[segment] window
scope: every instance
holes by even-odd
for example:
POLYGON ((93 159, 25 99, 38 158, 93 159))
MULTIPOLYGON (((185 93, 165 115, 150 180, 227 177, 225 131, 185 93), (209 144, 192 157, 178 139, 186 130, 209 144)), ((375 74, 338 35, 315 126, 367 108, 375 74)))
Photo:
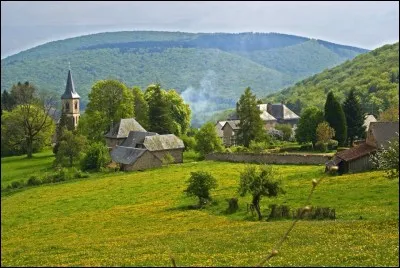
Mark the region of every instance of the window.
POLYGON ((69 109, 69 104, 67 101, 65 105, 65 109, 68 113, 69 109))
POLYGON ((75 101, 75 110, 78 110, 78 101, 75 101))

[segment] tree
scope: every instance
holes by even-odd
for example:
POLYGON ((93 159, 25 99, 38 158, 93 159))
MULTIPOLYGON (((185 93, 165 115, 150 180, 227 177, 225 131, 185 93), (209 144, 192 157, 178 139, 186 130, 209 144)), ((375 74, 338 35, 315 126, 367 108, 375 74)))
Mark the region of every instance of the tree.
POLYGON ((72 167, 74 160, 78 160, 81 156, 81 152, 84 151, 87 142, 85 137, 74 132, 76 131, 65 130, 61 139, 59 147, 56 154, 55 164, 58 164, 62 166, 68 166, 72 167))
POLYGON ((361 107, 360 103, 355 95, 355 90, 356 89, 352 88, 349 93, 343 105, 343 109, 345 114, 347 127, 347 137, 349 146, 353 147, 353 142, 356 137, 362 137, 365 132, 365 126, 363 126, 365 118, 364 114, 361 107))
POLYGON ((245 168, 243 172, 240 173, 240 183, 238 191, 241 196, 245 196, 249 192, 252 196, 252 204, 257 213, 260 221, 262 218, 261 210, 259 205, 262 196, 273 197, 277 196, 281 193, 284 194, 285 192, 281 186, 279 181, 275 181, 276 172, 273 167, 268 165, 263 165, 265 166, 261 166, 259 171, 253 166, 249 166, 245 168))
POLYGON ((91 144, 90 145, 86 153, 81 162, 81 169, 85 171, 88 170, 92 170, 99 171, 103 168, 106 167, 107 164, 111 162, 111 158, 107 146, 99 142, 95 142, 91 144))
POLYGON ((386 150, 383 146, 376 154, 371 156, 372 162, 377 169, 386 171, 386 177, 390 179, 397 178, 399 177, 399 135, 397 132, 397 138, 394 139, 388 142, 389 144, 386 150))
POLYGON ((218 186, 216 180, 210 173, 202 171, 199 171, 195 172, 191 172, 191 176, 190 177, 187 181, 188 185, 187 189, 184 191, 189 196, 197 196, 199 199, 199 205, 200 207, 205 203, 211 200, 210 193, 210 189, 214 189, 218 186))
MULTIPOLYGON (((134 99, 132 91, 127 88, 123 83, 115 80, 100 80, 94 84, 89 95, 89 101, 86 108, 85 114, 87 118, 84 119, 84 127, 81 128, 80 132, 85 134, 90 140, 99 141, 104 141, 104 134, 108 131, 111 124, 119 122, 123 118, 130 118, 134 116, 134 99)), ((83 117, 81 118, 80 123, 81 125, 83 117)))
POLYGON ((347 137, 347 133, 346 118, 341 105, 340 104, 336 99, 334 96, 332 91, 328 93, 324 109, 325 113, 324 114, 325 119, 329 124, 335 131, 335 135, 334 139, 338 141, 340 145, 344 145, 346 141, 347 137))
POLYGON ((290 124, 276 124, 275 127, 276 130, 280 130, 283 134, 283 140, 287 141, 291 138, 293 130, 290 124))
POLYGON ((383 121, 398 122, 399 120, 399 109, 397 105, 389 107, 387 110, 386 110, 380 113, 379 116, 379 121, 383 121))
POLYGON ((15 106, 16 102, 12 95, 6 90, 4 90, 1 96, 1 108, 2 112, 4 110, 11 111, 15 106))
POLYGON ((147 102, 144 97, 144 93, 142 91, 139 87, 135 86, 134 88, 133 86, 132 92, 134 96, 134 112, 136 120, 146 129, 148 128, 149 124, 149 106, 147 102))
POLYGON ((172 89, 167 91, 162 91, 165 95, 168 106, 169 113, 172 119, 172 128, 170 133, 172 133, 178 136, 186 134, 189 128, 191 119, 191 111, 189 105, 185 103, 183 99, 175 90, 172 89))
POLYGON ((321 142, 326 143, 333 138, 335 133, 334 129, 330 127, 328 123, 326 121, 322 121, 324 122, 319 123, 316 129, 316 131, 317 141, 321 142))
POLYGON ((242 94, 239 101, 237 105, 236 111, 240 120, 239 127, 237 134, 237 140, 238 144, 244 145, 245 147, 249 146, 251 140, 259 141, 263 139, 265 135, 265 133, 262 119, 260 117, 261 112, 257 106, 257 101, 256 96, 251 93, 250 87, 246 87, 244 94, 242 94))
POLYGON ((196 144, 196 149, 200 154, 202 156, 215 151, 221 151, 223 147, 221 139, 218 136, 215 129, 214 125, 210 122, 205 124, 200 128, 200 130, 195 134, 196 144))
POLYGON ((301 114, 295 136, 296 136, 296 140, 300 143, 304 143, 311 142, 314 147, 317 140, 316 130, 319 123, 323 122, 324 118, 323 113, 319 108, 311 106, 303 110, 302 114, 301 114))
POLYGON ((165 94, 162 93, 160 83, 155 85, 151 85, 147 88, 145 93, 145 97, 149 105, 149 130, 161 134, 166 134, 171 133, 172 125, 172 120, 171 115, 169 112, 169 106, 165 94))
POLYGON ((54 106, 53 98, 38 97, 36 87, 28 82, 23 83, 25 84, 18 83, 12 87, 11 92, 17 106, 6 116, 2 122, 2 139, 7 140, 8 147, 18 150, 19 147, 22 152, 26 153, 28 158, 31 158, 36 145, 39 151, 46 143, 50 144, 51 135, 54 130, 54 123, 50 116, 54 106))

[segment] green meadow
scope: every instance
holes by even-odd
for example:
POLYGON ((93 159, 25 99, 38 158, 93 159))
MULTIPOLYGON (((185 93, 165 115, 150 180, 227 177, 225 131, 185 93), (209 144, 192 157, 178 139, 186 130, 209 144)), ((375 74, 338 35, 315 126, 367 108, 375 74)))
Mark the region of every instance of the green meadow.
MULTIPOLYGON (((251 200, 250 196, 240 197, 237 193, 240 173, 247 164, 206 161, 195 162, 187 162, 139 172, 94 173, 88 178, 24 188, 1 196, 1 266, 172 266, 170 255, 175 259, 177 266, 256 266, 271 250, 291 225, 292 220, 257 221, 246 209, 251 200), (187 207, 197 203, 196 197, 188 197, 183 193, 191 171, 208 171, 218 180, 218 187, 210 193, 214 202, 204 209, 194 210, 187 207), (227 198, 239 197, 239 210, 232 214, 224 213, 228 206, 227 198)), ((286 191, 285 195, 270 199, 264 197, 261 202, 262 213, 268 217, 270 204, 287 205, 294 209, 304 206, 312 186, 311 179, 321 180, 314 192, 308 205, 335 208, 337 220, 300 220, 280 249, 279 254, 271 259, 266 266, 397 266, 399 262, 399 181, 386 179, 383 172, 377 171, 339 176, 330 176, 323 173, 324 166, 296 165, 275 165, 276 169, 286 191)), ((38 154, 31 160, 21 157, 2 158, 2 185, 48 170, 53 159, 51 152, 38 154)))

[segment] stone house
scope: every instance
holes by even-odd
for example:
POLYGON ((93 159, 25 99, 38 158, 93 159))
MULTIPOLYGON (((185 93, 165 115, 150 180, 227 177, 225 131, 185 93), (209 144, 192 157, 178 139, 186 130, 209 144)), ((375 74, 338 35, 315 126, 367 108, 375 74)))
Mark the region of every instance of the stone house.
POLYGON ((222 128, 226 122, 227 121, 217 121, 216 125, 215 123, 215 128, 217 135, 221 140, 222 142, 223 140, 223 133, 222 128))
POLYGON ((221 129, 223 133, 223 144, 228 147, 236 145, 237 130, 238 131, 239 130, 239 126, 240 120, 227 120, 221 129))
POLYGON ((261 111, 265 111, 269 113, 271 115, 277 120, 276 123, 283 124, 290 124, 292 127, 297 125, 300 118, 299 116, 292 111, 282 102, 278 104, 270 104, 272 103, 264 104, 260 104, 259 107, 261 111))
POLYGON ((146 149, 135 148, 122 146, 116 146, 111 152, 111 157, 113 161, 120 164, 120 170, 127 171, 142 170, 157 167, 162 167, 162 161, 146 149))
POLYGON ((332 160, 325 163, 326 167, 326 171, 330 170, 334 167, 337 169, 339 174, 360 172, 372 169, 372 164, 369 157, 378 150, 388 147, 388 141, 399 136, 395 133, 399 133, 399 122, 371 122, 369 125, 369 129, 367 133, 367 137, 365 142, 352 148, 336 153, 332 160))
POLYGON ((184 145, 183 141, 173 134, 166 134, 164 135, 159 135, 145 136, 143 144, 145 149, 149 151, 154 155, 161 160, 169 153, 174 159, 174 163, 183 163, 183 155, 184 145))
POLYGON ((133 118, 127 118, 125 119, 121 119, 116 125, 112 126, 111 127, 109 132, 105 135, 106 143, 107 147, 111 150, 116 146, 122 144, 128 136, 130 131, 145 132, 147 131, 133 118))

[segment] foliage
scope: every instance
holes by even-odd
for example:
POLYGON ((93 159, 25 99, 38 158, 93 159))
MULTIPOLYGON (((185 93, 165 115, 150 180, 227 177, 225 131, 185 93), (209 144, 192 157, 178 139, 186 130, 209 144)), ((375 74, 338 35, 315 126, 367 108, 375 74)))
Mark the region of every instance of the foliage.
POLYGON ((317 125, 316 131, 317 141, 324 143, 326 143, 334 137, 335 133, 334 129, 331 127, 329 125, 325 120, 317 125))
POLYGON ((187 181, 188 186, 186 190, 184 191, 187 195, 191 196, 195 196, 199 198, 199 205, 201 206, 205 203, 211 200, 210 194, 210 190, 217 188, 217 182, 216 180, 210 173, 202 171, 198 171, 196 172, 191 172, 191 176, 190 177, 187 181))
POLYGON ((144 97, 144 94, 140 88, 136 86, 132 87, 132 91, 134 98, 134 112, 136 121, 144 128, 147 129, 149 125, 149 107, 147 102, 144 97))
POLYGON ((59 165, 63 167, 67 166, 72 167, 75 159, 77 162, 82 156, 81 152, 85 150, 86 144, 87 142, 85 137, 76 133, 73 131, 65 130, 63 133, 58 150, 56 154, 55 165, 59 165))
POLYGON ((15 106, 15 102, 16 102, 12 95, 6 90, 4 90, 1 96, 1 111, 5 110, 7 111, 11 111, 15 106))
POLYGON ((346 118, 342 107, 340 103, 336 99, 332 92, 328 92, 327 99, 324 108, 324 118, 334 130, 335 134, 334 138, 339 142, 339 145, 344 145, 346 141, 347 137, 347 127, 346 118))
POLYGON ((327 152, 328 150, 328 146, 327 142, 321 141, 317 141, 315 145, 315 149, 321 152, 327 152))
POLYGON ((291 125, 289 124, 276 124, 274 128, 280 131, 282 131, 283 136, 283 140, 288 141, 289 141, 292 136, 293 131, 291 125))
POLYGON ((170 107, 167 99, 166 94, 163 94, 160 84, 156 84, 154 85, 150 85, 146 90, 145 94, 145 98, 148 103, 149 107, 149 131, 155 132, 161 134, 168 134, 172 132, 173 126, 173 121, 172 116, 169 112, 170 107))
POLYGON ((338 141, 334 140, 333 141, 332 139, 328 141, 327 146, 328 146, 328 150, 336 150, 338 147, 338 141))
POLYGON ((90 144, 88 148, 86 153, 81 162, 81 169, 85 171, 90 170, 100 171, 101 170, 106 167, 107 164, 111 162, 111 158, 110 155, 108 148, 103 143, 95 142, 91 144, 90 144))
POLYGON ((253 140, 251 142, 250 140, 249 150, 256 153, 260 153, 264 151, 269 148, 269 143, 265 141, 259 142, 257 142, 253 140))
POLYGON ((371 159, 373 163, 376 168, 381 170, 385 170, 387 178, 392 179, 399 177, 399 137, 397 132, 397 138, 393 139, 392 141, 388 141, 388 145, 386 149, 382 146, 381 150, 378 150, 375 155, 371 155, 371 159))
POLYGON ((184 151, 194 150, 196 147, 196 139, 194 137, 186 135, 181 135, 180 138, 183 142, 185 147, 184 151))
POLYGON ((260 116, 261 112, 257 106, 257 100, 255 95, 251 93, 250 87, 246 87, 244 94, 242 94, 236 107, 236 111, 240 121, 238 125, 239 129, 237 132, 237 143, 246 147, 248 147, 251 140, 259 141, 263 139, 265 134, 263 122, 260 116))
POLYGON ((355 95, 355 90, 356 89, 352 88, 349 93, 343 105, 343 110, 345 114, 347 127, 347 137, 349 146, 353 146, 353 142, 357 137, 360 138, 364 136, 365 130, 365 126, 363 126, 365 118, 363 111, 359 101, 355 95))
POLYGON ((344 101, 345 97, 354 86, 355 90, 355 95, 359 97, 362 109, 365 113, 372 114, 376 117, 379 110, 384 110, 393 105, 398 106, 399 100, 399 84, 398 80, 399 70, 399 42, 389 45, 385 45, 370 52, 357 56, 353 60, 349 60, 334 68, 324 70, 320 73, 298 82, 293 86, 288 87, 279 92, 265 97, 269 101, 278 101, 285 100, 289 107, 296 106, 301 110, 309 106, 323 107, 326 99, 326 95, 329 91, 333 92, 340 102, 344 101))
POLYGON ((183 135, 181 134, 186 134, 189 128, 191 119, 191 111, 189 105, 185 103, 183 99, 175 90, 172 89, 167 91, 162 90, 168 104, 168 112, 171 116, 173 129, 172 127, 170 134, 172 133, 178 136, 183 135))
POLYGON ((167 165, 171 164, 175 162, 175 158, 169 153, 167 153, 167 155, 166 153, 162 159, 162 163, 163 165, 167 165))
POLYGON ((280 182, 275 180, 277 173, 272 166, 268 165, 262 165, 259 170, 253 166, 249 166, 244 169, 240 174, 240 183, 238 191, 241 196, 245 196, 247 192, 252 195, 252 204, 258 215, 260 221, 262 217, 260 206, 260 201, 263 196, 269 197, 275 197, 280 194, 285 192, 281 186, 280 182))
POLYGON ((134 99, 132 91, 127 88, 124 84, 116 80, 100 80, 93 85, 89 96, 89 101, 85 113, 85 118, 81 119, 80 124, 82 123, 82 119, 84 120, 81 130, 89 140, 96 141, 101 141, 104 139, 104 135, 109 129, 111 123, 117 123, 123 118, 130 118, 134 116, 134 99))
POLYGON ((316 130, 319 123, 323 122, 324 118, 323 113, 321 110, 316 107, 309 107, 304 110, 301 115, 299 121, 295 136, 296 136, 296 140, 300 143, 304 143, 311 142, 314 146, 317 141, 316 130))
POLYGON ((218 137, 214 126, 211 122, 204 124, 196 134, 195 136, 196 144, 196 151, 198 151, 199 152, 201 156, 205 156, 207 154, 217 151, 221 151, 223 147, 221 139, 218 137))
POLYGON ((394 122, 398 122, 399 120, 399 109, 398 105, 394 105, 383 111, 379 114, 379 121, 385 121, 394 122))

